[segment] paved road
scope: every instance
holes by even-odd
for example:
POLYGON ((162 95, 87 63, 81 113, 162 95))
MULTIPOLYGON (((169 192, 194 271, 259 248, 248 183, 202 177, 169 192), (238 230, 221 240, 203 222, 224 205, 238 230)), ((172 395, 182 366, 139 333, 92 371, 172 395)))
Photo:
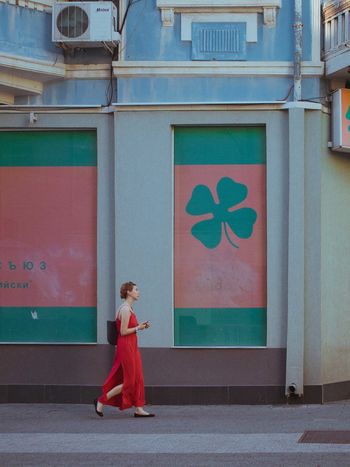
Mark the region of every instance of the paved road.
POLYGON ((154 419, 134 419, 132 411, 120 412, 108 407, 103 418, 97 418, 91 405, 19 404, 0 405, 0 467, 25 466, 142 466, 257 466, 350 467, 350 444, 302 444, 297 442, 305 430, 350 430, 350 401, 323 405, 263 406, 155 406, 151 408, 157 415, 154 419))

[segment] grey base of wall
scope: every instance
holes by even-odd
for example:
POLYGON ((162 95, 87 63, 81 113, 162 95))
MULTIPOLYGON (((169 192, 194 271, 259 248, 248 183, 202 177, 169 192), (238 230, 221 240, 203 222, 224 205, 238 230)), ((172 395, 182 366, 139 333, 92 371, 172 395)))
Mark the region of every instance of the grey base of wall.
MULTIPOLYGON (((284 393, 286 356, 286 350, 281 348, 247 349, 199 349, 141 348, 146 388, 146 399, 148 403, 156 405, 211 404, 274 404, 295 403, 320 403, 350 398, 350 381, 304 387, 304 398, 286 398, 284 393)), ((2 345, 0 364, 0 403, 91 403, 94 398, 100 394, 101 386, 109 372, 113 361, 115 348, 108 345, 27 345, 2 345)))
MULTIPOLYGON (((154 386, 146 387, 146 399, 148 404, 155 405, 194 405, 257 404, 296 404, 319 404, 339 400, 350 399, 350 381, 316 386, 304 386, 304 397, 285 398, 283 386, 246 386, 224 387, 216 386, 212 387, 194 386, 190 387, 182 386, 154 386)), ((92 403, 93 399, 100 394, 101 388, 96 386, 38 385, 2 385, 0 389, 0 403, 62 403, 85 404, 92 403)))

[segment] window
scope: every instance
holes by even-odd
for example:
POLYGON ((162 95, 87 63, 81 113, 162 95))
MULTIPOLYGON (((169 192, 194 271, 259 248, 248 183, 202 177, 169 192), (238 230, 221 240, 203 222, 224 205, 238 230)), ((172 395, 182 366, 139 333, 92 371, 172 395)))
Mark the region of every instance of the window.
POLYGON ((206 347, 229 346, 266 346, 266 166, 265 127, 175 127, 175 163, 174 250, 174 340, 176 346, 202 346, 206 347))

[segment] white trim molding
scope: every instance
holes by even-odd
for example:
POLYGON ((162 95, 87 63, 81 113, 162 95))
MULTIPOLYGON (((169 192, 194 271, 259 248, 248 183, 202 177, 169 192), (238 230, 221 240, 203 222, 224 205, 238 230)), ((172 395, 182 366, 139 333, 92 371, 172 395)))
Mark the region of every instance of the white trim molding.
POLYGON ((14 95, 13 95, 10 93, 0 92, 0 104, 13 105, 14 103, 14 95))
POLYGON ((41 94, 43 90, 43 84, 36 80, 20 77, 15 76, 12 74, 0 72, 0 87, 3 87, 18 94, 41 94))
POLYGON ((51 79, 64 78, 65 76, 65 66, 60 57, 55 64, 48 61, 31 59, 26 57, 15 55, 0 53, 0 69, 5 68, 10 69, 12 74, 21 74, 26 76, 24 77, 40 77, 39 79, 43 81, 47 81, 51 79))
POLYGON ((257 42, 257 13, 218 13, 214 14, 210 13, 185 13, 181 15, 181 41, 192 41, 192 22, 203 22, 207 23, 212 22, 242 22, 246 23, 246 42, 257 42))
POLYGON ((49 13, 52 11, 52 7, 54 0, 0 0, 0 3, 5 3, 19 7, 27 8, 32 9, 39 11, 45 11, 49 13))
MULTIPOLYGON (((249 62, 245 61, 225 62, 219 62, 215 61, 211 62, 203 61, 194 62, 182 61, 116 61, 112 63, 114 77, 196 77, 200 76, 207 77, 219 77, 260 76, 292 76, 294 72, 293 62, 263 61, 255 61, 249 62)), ((302 63, 302 75, 305 77, 318 77, 323 76, 324 70, 324 62, 314 62, 306 61, 302 63)))
POLYGON ((276 16, 277 8, 281 8, 281 0, 216 0, 215 2, 212 0, 157 0, 157 6, 161 11, 161 17, 163 25, 167 27, 174 25, 174 13, 186 14, 191 13, 209 13, 213 15, 221 13, 264 13, 264 24, 268 26, 275 26, 276 22, 276 16))
POLYGON ((16 96, 27 95, 40 95, 43 91, 43 84, 51 80, 61 79, 65 78, 66 72, 64 62, 53 63, 46 61, 30 59, 26 57, 17 56, 8 54, 0 53, 0 103, 12 105, 16 96))
POLYGON ((84 65, 79 64, 65 64, 66 73, 65 78, 68 79, 109 79, 111 74, 111 65, 109 64, 84 65))

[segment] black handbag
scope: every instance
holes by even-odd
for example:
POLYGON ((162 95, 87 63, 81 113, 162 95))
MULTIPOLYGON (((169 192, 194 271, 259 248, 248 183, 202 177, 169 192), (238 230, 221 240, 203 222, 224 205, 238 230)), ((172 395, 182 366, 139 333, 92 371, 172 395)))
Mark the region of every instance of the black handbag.
POLYGON ((112 345, 116 345, 117 343, 118 336, 117 332, 116 323, 115 319, 114 321, 107 320, 107 339, 109 344, 112 345))

